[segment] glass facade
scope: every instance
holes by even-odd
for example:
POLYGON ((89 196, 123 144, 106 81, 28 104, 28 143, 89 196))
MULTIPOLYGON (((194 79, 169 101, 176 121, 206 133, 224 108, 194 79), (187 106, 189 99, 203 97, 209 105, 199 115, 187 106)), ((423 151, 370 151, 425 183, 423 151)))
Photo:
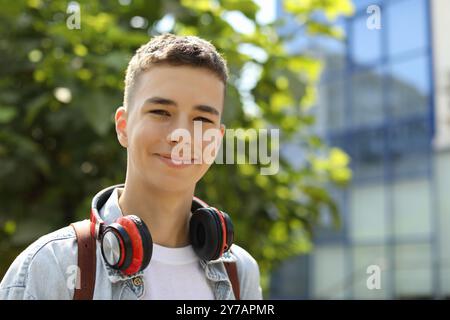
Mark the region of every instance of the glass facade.
POLYGON ((325 69, 319 87, 318 107, 319 129, 330 145, 338 146, 350 154, 354 180, 347 189, 330 190, 340 207, 343 224, 341 231, 322 226, 316 230, 315 249, 311 254, 301 257, 297 270, 291 267, 289 272, 282 267, 274 273, 272 284, 272 297, 355 299, 429 298, 450 296, 450 254, 445 249, 445 243, 450 243, 450 198, 444 192, 450 188, 450 155, 433 153, 434 120, 430 2, 426 0, 354 0, 356 15, 339 21, 346 34, 345 42, 314 37, 309 45, 324 59, 325 69), (370 264, 381 268, 381 289, 369 290, 367 286, 367 268, 370 264), (366 10, 369 5, 378 5, 381 10, 381 29, 369 29, 365 23, 370 15, 366 10), (294 273, 302 274, 303 282, 297 282, 298 293, 283 294, 284 284, 290 282, 294 273))

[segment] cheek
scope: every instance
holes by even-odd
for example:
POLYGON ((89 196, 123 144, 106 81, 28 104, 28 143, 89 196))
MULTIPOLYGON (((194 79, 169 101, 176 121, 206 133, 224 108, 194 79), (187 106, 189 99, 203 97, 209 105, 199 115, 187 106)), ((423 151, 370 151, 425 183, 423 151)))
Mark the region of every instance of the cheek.
POLYGON ((211 164, 203 163, 199 164, 197 164, 193 166, 190 176, 193 177, 193 181, 196 183, 201 180, 201 178, 205 175, 209 168, 210 168, 211 164))
POLYGON ((163 130, 156 125, 152 124, 142 124, 138 126, 137 125, 133 133, 132 138, 130 142, 134 151, 139 153, 148 152, 158 152, 155 148, 159 143, 160 145, 163 138, 164 140, 163 134, 163 130))
POLYGON ((219 135, 215 135, 212 137, 205 137, 205 141, 202 141, 202 157, 204 161, 208 161, 209 165, 211 165, 214 161, 220 149, 221 143, 221 136, 219 135))

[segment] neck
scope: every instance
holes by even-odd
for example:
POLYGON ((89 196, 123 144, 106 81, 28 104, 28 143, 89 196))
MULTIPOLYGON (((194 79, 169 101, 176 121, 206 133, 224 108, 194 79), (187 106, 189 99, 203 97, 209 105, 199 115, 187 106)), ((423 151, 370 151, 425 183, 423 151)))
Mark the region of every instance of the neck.
POLYGON ((139 216, 146 224, 151 234, 153 242, 159 245, 167 247, 181 247, 189 245, 189 222, 191 215, 191 206, 195 187, 191 190, 186 190, 173 192, 159 189, 155 186, 150 186, 141 182, 137 179, 130 179, 127 177, 124 188, 119 194, 119 205, 124 215, 133 214, 139 216))

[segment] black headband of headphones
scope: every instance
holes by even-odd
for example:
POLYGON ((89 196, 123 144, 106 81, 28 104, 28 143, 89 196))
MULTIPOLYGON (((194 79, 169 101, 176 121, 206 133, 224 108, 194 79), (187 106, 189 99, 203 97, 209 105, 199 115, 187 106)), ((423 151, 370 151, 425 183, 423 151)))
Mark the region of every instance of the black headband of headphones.
MULTIPOLYGON (((105 226, 104 222, 100 216, 99 211, 105 204, 110 197, 113 192, 116 188, 124 188, 124 184, 117 184, 104 189, 97 193, 93 198, 91 206, 91 218, 90 216, 91 224, 91 235, 97 239, 99 239, 102 232, 105 226)), ((203 201, 194 196, 191 207, 191 211, 194 212, 200 208, 208 208, 209 206, 203 201)))

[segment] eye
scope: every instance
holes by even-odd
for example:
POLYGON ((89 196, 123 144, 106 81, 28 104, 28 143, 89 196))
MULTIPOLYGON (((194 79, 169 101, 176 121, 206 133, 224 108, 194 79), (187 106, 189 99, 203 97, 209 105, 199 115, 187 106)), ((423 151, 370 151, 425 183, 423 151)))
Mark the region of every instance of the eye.
POLYGON ((214 123, 214 122, 209 119, 202 117, 198 117, 193 120, 201 119, 199 120, 203 122, 214 123))
POLYGON ((163 116, 170 116, 170 113, 168 111, 160 109, 156 110, 154 110, 148 111, 151 113, 163 116))

